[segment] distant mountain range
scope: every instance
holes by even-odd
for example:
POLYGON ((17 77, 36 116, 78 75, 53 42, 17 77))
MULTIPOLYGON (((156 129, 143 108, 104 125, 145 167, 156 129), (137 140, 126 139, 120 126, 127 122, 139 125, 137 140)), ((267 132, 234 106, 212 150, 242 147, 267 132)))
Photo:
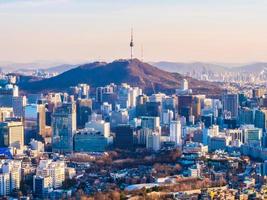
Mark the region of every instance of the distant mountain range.
POLYGON ((261 62, 232 67, 227 66, 227 64, 224 65, 207 63, 200 62, 190 63, 170 62, 163 61, 161 62, 157 62, 151 63, 155 66, 156 66, 161 69, 164 70, 171 72, 175 72, 183 74, 187 74, 187 73, 195 71, 196 72, 206 72, 219 73, 225 72, 246 73, 252 73, 257 74, 267 70, 267 63, 261 62))
POLYGON ((101 62, 96 62, 82 65, 64 72, 57 76, 50 78, 41 80, 27 79, 30 81, 24 81, 20 83, 20 87, 27 92, 56 91, 65 90, 71 86, 74 86, 80 83, 87 83, 93 88, 100 86, 104 86, 110 83, 120 84, 125 82, 131 85, 140 87, 149 93, 154 91, 157 92, 174 92, 180 85, 182 79, 186 78, 189 82, 189 87, 192 88, 194 93, 201 93, 211 95, 220 93, 221 89, 218 84, 206 81, 200 81, 177 73, 173 73, 162 70, 147 63, 142 62, 137 59, 131 60, 117 60, 111 63, 101 62))
MULTIPOLYGON (((159 62, 150 62, 150 64, 168 72, 175 72, 183 74, 187 74, 188 72, 192 72, 194 71, 198 73, 206 72, 217 73, 225 72, 246 73, 252 73, 257 74, 267 70, 267 63, 263 62, 257 62, 249 64, 235 64, 233 67, 233 64, 221 63, 223 64, 217 64, 201 62, 183 63, 185 62, 174 62, 163 61, 159 62)), ((26 72, 31 73, 37 69, 45 71, 51 73, 57 73, 59 74, 79 66, 79 64, 68 64, 46 63, 12 63, 8 62, 2 63, 0 61, 0 68, 4 71, 19 73, 24 73, 26 72)))
POLYGON ((39 70, 41 70, 52 73, 62 73, 71 69, 78 66, 78 64, 74 65, 75 64, 66 64, 48 63, 20 63, 4 62, 0 63, 0 69, 5 72, 16 73, 32 73, 38 69, 39 70))
POLYGON ((155 66, 156 66, 161 69, 164 70, 171 72, 175 72, 185 74, 189 72, 194 72, 192 71, 199 72, 208 71, 213 72, 220 73, 218 72, 223 72, 229 69, 226 67, 220 65, 207 63, 197 62, 191 63, 173 62, 161 61, 163 62, 159 62, 151 63, 155 66))
POLYGON ((54 73, 59 73, 59 74, 74 68, 80 65, 63 64, 61 65, 59 65, 45 69, 41 69, 43 70, 51 73, 56 72, 54 73))

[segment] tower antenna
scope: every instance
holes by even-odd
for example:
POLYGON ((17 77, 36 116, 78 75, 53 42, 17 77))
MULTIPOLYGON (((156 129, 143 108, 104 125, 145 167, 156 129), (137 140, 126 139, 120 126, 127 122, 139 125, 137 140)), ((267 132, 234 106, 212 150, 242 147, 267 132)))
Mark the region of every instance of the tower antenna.
POLYGON ((131 53, 131 62, 133 58, 133 49, 134 45, 133 40, 133 28, 131 28, 131 39, 130 43, 131 53))

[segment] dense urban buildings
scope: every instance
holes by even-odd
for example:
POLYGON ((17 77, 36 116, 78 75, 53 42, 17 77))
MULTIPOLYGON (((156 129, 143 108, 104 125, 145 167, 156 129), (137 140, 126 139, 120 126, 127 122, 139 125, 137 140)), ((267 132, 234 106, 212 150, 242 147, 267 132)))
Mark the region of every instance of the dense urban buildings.
MULTIPOLYGON (((16 85, 16 78, 12 78, 12 88, 7 81, 1 90, 2 105, 0 109, 0 154, 1 158, 0 183, 0 197, 23 195, 28 198, 55 199, 66 197, 75 197, 78 191, 82 190, 84 196, 93 196, 99 193, 104 194, 112 191, 135 196, 134 192, 144 188, 148 191, 165 191, 170 181, 173 185, 172 192, 163 193, 166 197, 186 199, 195 195, 200 197, 222 195, 230 196, 245 195, 249 198, 252 194, 258 196, 265 194, 266 174, 267 145, 265 92, 261 88, 251 90, 251 94, 235 93, 229 89, 216 96, 209 96, 202 94, 194 94, 190 87, 190 82, 185 79, 181 79, 181 87, 171 93, 145 93, 138 87, 133 87, 127 83, 117 84, 111 83, 105 86, 99 87, 93 92, 88 84, 79 84, 70 88, 65 92, 53 92, 38 94, 27 94, 21 97, 19 89, 16 85), (187 190, 200 189, 192 194, 186 193, 179 185, 180 180, 184 183, 187 190), (228 188, 230 192, 219 190, 217 186, 228 188), (192 187, 192 183, 197 185, 192 187)), ((4 81, 9 80, 7 76, 3 76, 4 81)))

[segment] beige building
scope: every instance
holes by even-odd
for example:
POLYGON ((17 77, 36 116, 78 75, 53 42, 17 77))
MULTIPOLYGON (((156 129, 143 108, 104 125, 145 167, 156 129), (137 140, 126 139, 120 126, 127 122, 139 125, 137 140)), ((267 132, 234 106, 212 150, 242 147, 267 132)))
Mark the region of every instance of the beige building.
POLYGON ((6 121, 5 120, 6 118, 13 117, 13 108, 9 107, 0 107, 0 122, 6 121))
POLYGON ((20 121, 9 121, 7 122, 1 122, 0 125, 0 147, 13 147, 19 149, 21 149, 24 145, 24 127, 22 122, 20 121))

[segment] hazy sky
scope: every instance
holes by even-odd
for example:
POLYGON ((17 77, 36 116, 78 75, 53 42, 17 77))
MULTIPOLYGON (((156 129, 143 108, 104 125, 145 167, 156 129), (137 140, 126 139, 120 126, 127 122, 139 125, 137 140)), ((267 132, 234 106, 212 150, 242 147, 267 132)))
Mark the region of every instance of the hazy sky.
POLYGON ((130 28, 134 28, 135 57, 141 57, 141 45, 143 45, 144 55, 144 61, 157 61, 161 60, 178 61, 241 62, 267 61, 267 0, 261 0, 0 0, 0 61, 27 62, 42 61, 78 62, 88 60, 110 60, 129 57, 130 28))

